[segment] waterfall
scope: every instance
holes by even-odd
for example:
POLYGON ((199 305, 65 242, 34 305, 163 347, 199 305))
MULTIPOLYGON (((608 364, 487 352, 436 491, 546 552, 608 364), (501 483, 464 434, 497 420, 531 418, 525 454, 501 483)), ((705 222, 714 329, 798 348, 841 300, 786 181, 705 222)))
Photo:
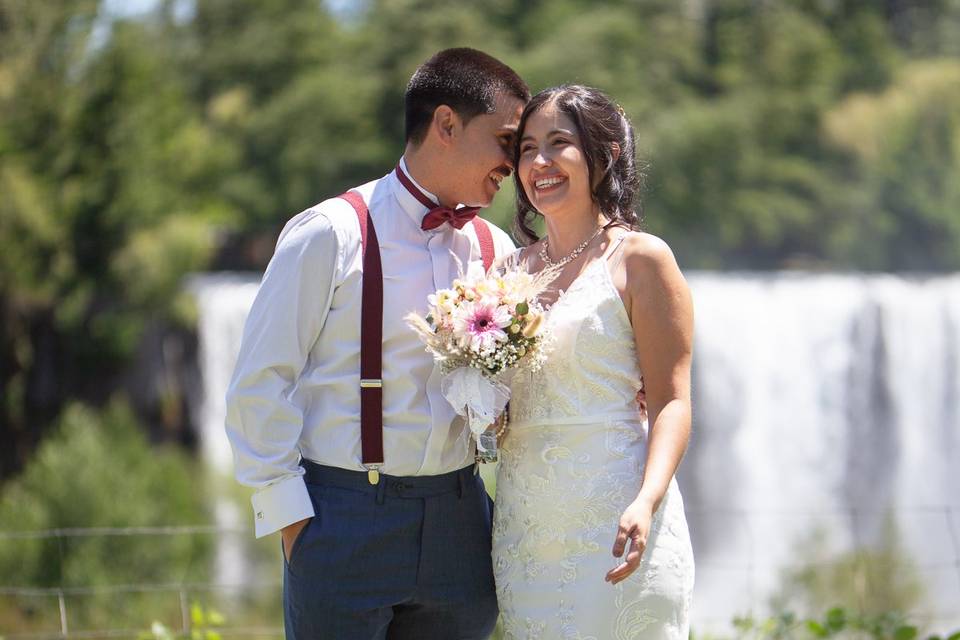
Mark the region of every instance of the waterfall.
MULTIPOLYGON (((234 476, 232 451, 224 428, 225 416, 225 396, 237 357, 245 320, 259 286, 259 275, 225 273, 196 276, 187 283, 187 289, 193 293, 197 303, 199 362, 203 383, 202 402, 192 410, 193 424, 198 425, 201 456, 209 470, 213 485, 211 492, 214 496, 213 513, 215 525, 225 529, 249 529, 252 537, 251 508, 244 508, 228 496, 226 485, 234 476)), ((214 576, 216 584, 241 585, 250 582, 249 541, 234 534, 218 537, 214 562, 214 576)))
POLYGON ((204 387, 203 400, 194 418, 194 423, 200 426, 200 444, 204 460, 218 472, 233 476, 233 458, 224 427, 225 415, 225 397, 238 353, 245 321, 259 286, 260 276, 256 274, 222 273, 195 277, 187 286, 196 296, 198 311, 198 335, 200 366, 204 387))
MULTIPOLYGON (((766 614, 767 598, 777 590, 783 569, 805 566, 811 532, 819 530, 829 553, 839 554, 880 541, 887 522, 895 523, 899 545, 913 563, 926 590, 923 611, 936 630, 960 627, 960 406, 960 275, 919 277, 878 275, 777 273, 769 274, 691 272, 688 276, 694 299, 696 319, 693 389, 694 427, 690 447, 679 473, 698 564, 694 608, 694 629, 724 627, 736 613, 766 614)), ((190 285, 198 300, 200 342, 205 399, 197 414, 204 457, 215 468, 228 474, 233 463, 223 428, 223 398, 239 344, 244 318, 256 291, 259 275, 199 275, 190 285)))
POLYGON ((917 567, 927 595, 925 613, 939 624, 960 622, 960 570, 956 537, 960 523, 960 276, 907 278, 888 275, 724 274, 694 273, 688 276, 695 302, 696 323, 693 386, 694 429, 690 449, 678 475, 686 502, 697 560, 697 617, 715 619, 758 608, 780 579, 781 569, 814 560, 802 546, 815 528, 822 531, 833 555, 879 541, 888 517, 893 517, 900 545, 917 567))

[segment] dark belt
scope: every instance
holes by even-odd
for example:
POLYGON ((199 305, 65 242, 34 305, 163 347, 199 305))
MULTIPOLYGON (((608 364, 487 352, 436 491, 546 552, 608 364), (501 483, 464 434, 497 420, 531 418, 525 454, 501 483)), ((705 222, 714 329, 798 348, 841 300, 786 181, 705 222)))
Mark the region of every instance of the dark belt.
POLYGON ((395 498, 427 498, 457 492, 458 496, 462 496, 464 487, 476 482, 474 464, 459 470, 439 475, 423 476, 396 476, 380 473, 378 485, 370 484, 367 472, 350 470, 318 464, 302 458, 301 465, 305 470, 305 482, 309 484, 334 487, 375 495, 378 502, 382 502, 385 496, 395 498))

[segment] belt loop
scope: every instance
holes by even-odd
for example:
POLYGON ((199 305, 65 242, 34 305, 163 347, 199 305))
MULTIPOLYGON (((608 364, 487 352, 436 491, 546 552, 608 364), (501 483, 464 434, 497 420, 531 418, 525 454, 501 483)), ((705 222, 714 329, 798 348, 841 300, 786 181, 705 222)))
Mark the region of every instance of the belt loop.
POLYGON ((386 480, 384 476, 380 474, 378 483, 377 488, 376 498, 376 502, 379 506, 384 504, 385 496, 386 480))
POLYGON ((457 472, 457 491, 458 499, 462 499, 463 495, 464 485, 464 471, 462 470, 457 472))

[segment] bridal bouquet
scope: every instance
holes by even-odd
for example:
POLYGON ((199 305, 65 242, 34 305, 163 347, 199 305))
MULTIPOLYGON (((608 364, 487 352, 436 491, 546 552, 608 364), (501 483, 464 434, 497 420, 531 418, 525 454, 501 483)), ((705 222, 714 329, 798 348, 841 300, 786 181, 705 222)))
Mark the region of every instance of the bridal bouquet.
POLYGON ((479 460, 487 462, 497 461, 496 432, 489 427, 497 421, 509 399, 508 376, 520 369, 537 371, 543 363, 548 336, 543 329, 543 311, 536 298, 545 289, 554 276, 550 273, 528 274, 523 264, 506 269, 485 274, 478 270, 454 280, 450 289, 440 289, 428 297, 428 312, 425 318, 413 312, 406 317, 407 322, 418 334, 441 367, 443 394, 458 413, 466 417, 469 428, 478 441, 479 460))

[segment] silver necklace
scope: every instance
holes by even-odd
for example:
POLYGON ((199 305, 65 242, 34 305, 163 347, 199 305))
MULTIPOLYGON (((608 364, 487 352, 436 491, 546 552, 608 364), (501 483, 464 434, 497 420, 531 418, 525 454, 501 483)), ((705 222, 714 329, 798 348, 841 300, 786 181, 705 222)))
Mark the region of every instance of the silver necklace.
POLYGON ((545 265, 552 268, 561 267, 565 265, 578 257, 593 240, 602 233, 605 227, 601 226, 595 233, 579 245, 573 249, 573 251, 564 257, 556 261, 552 260, 547 253, 548 247, 548 238, 544 238, 543 243, 538 253, 538 255, 545 265))

